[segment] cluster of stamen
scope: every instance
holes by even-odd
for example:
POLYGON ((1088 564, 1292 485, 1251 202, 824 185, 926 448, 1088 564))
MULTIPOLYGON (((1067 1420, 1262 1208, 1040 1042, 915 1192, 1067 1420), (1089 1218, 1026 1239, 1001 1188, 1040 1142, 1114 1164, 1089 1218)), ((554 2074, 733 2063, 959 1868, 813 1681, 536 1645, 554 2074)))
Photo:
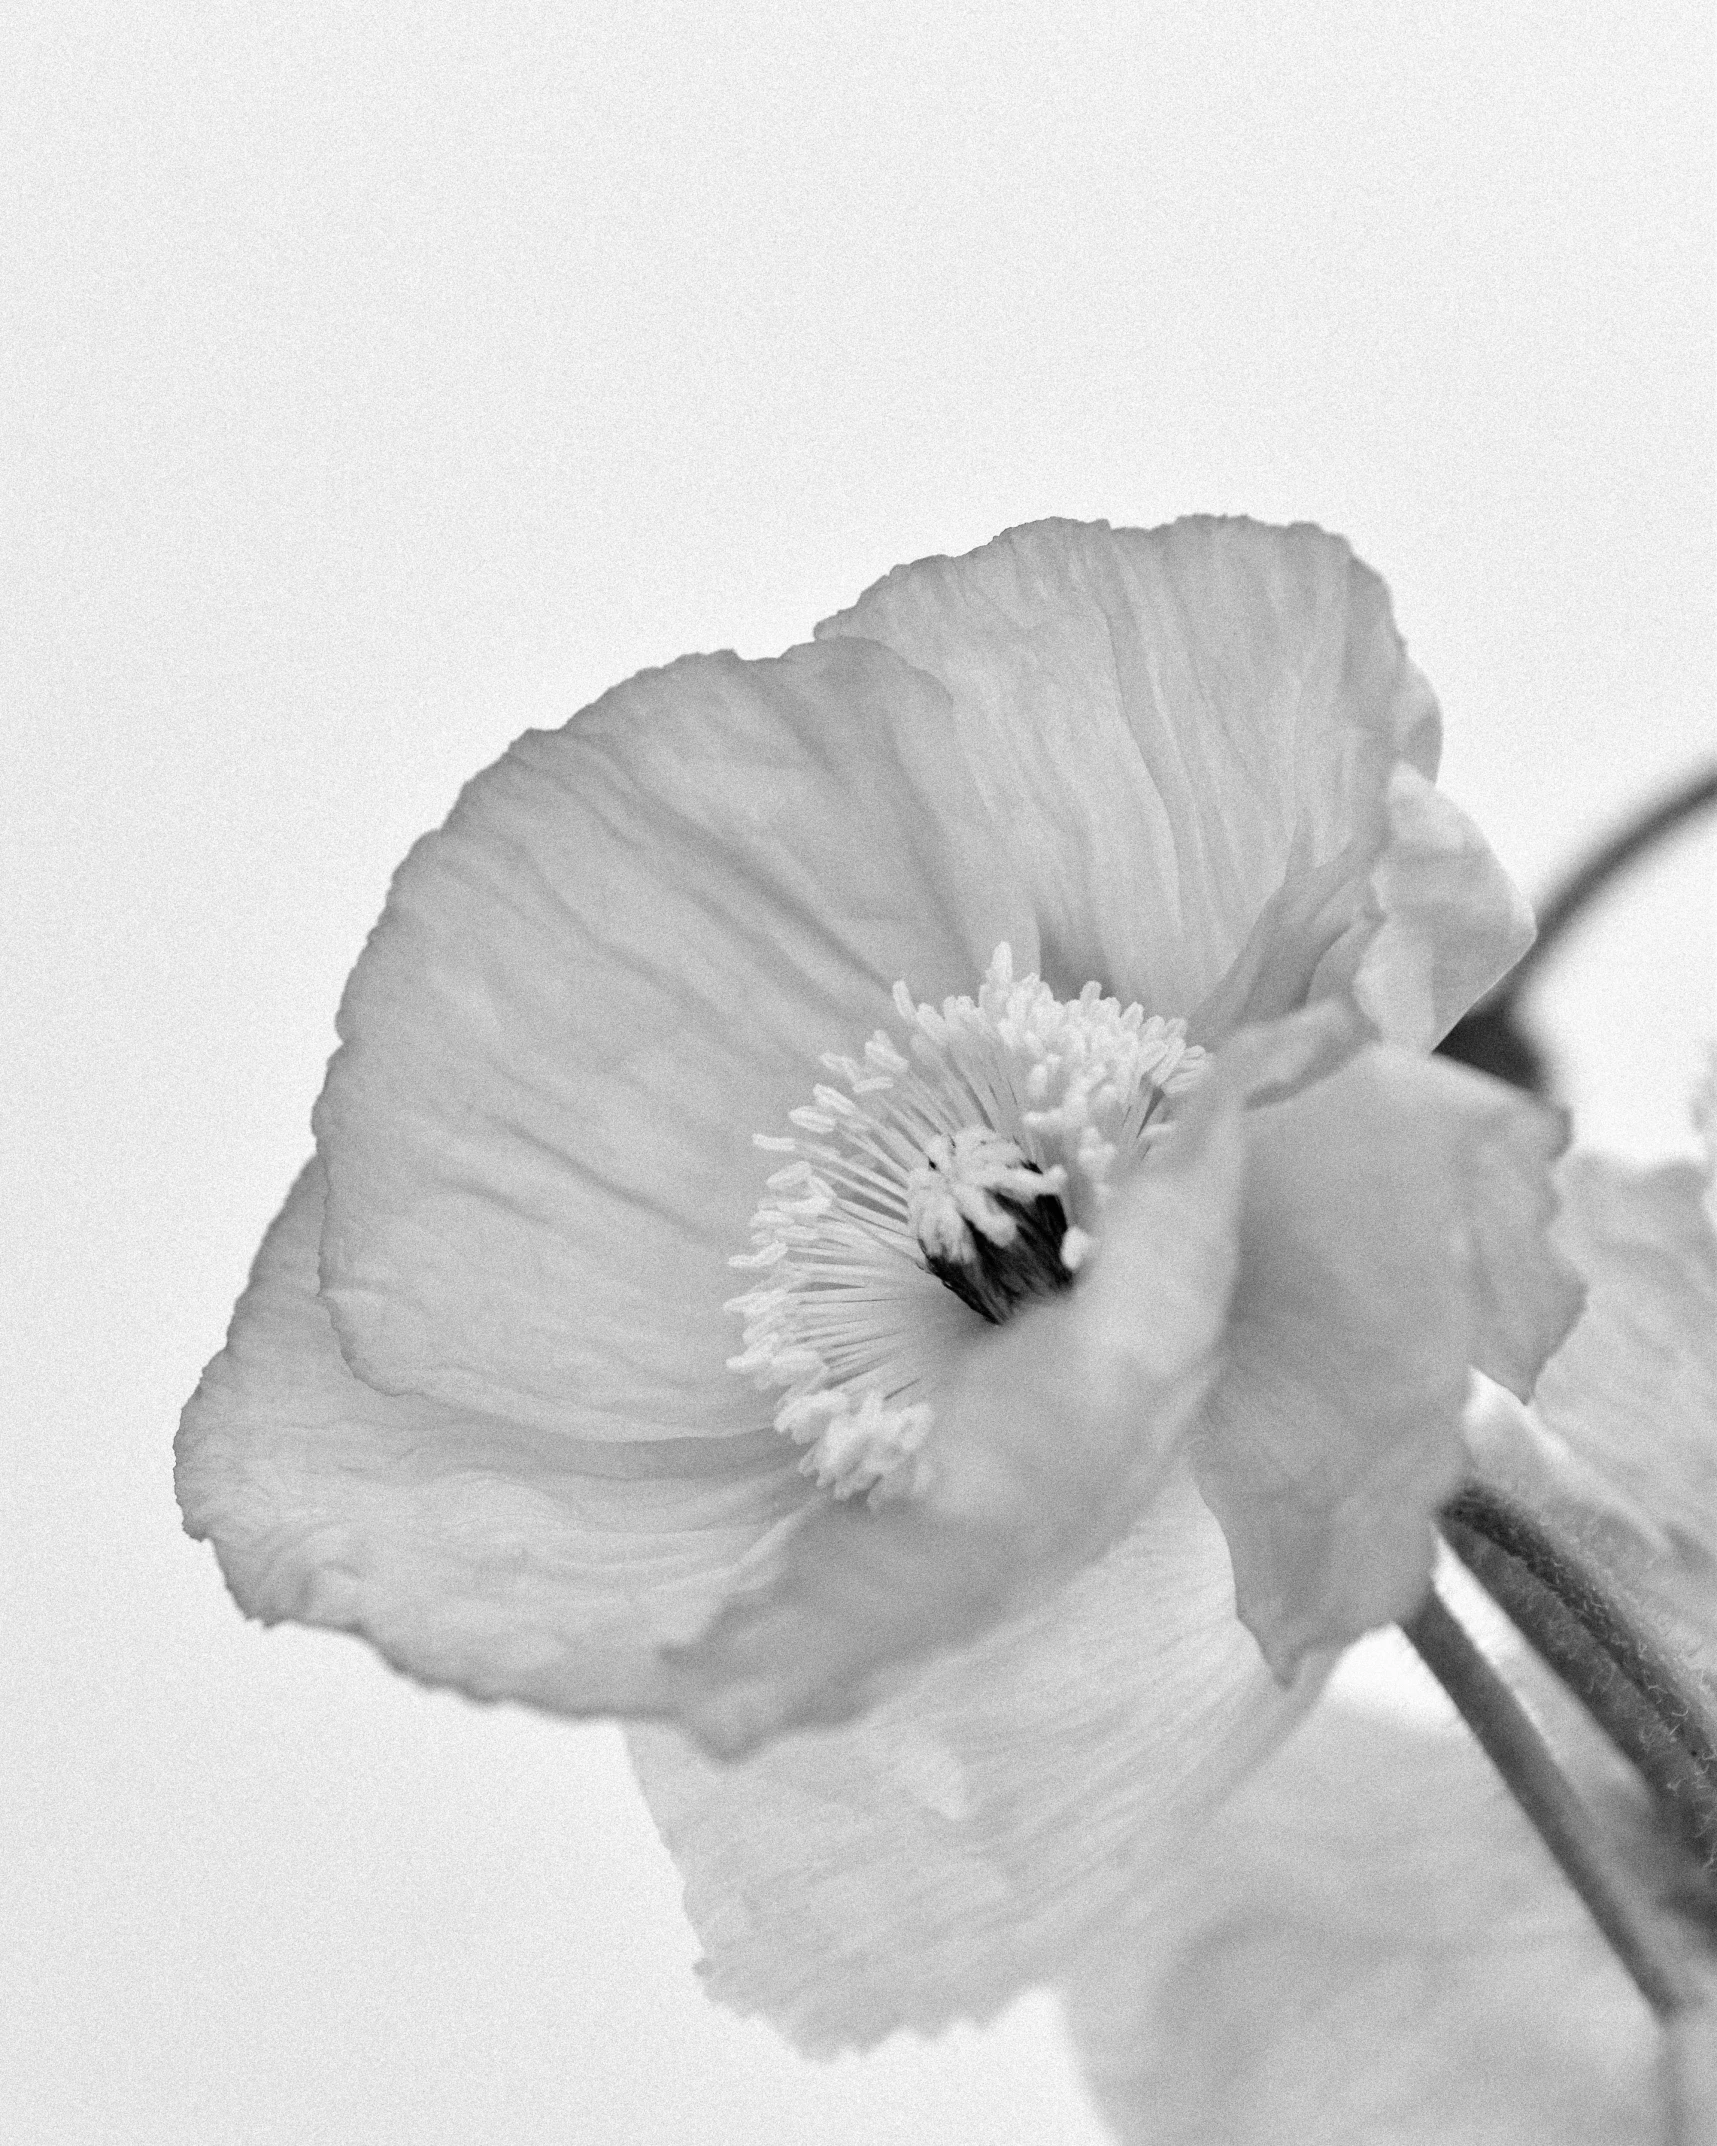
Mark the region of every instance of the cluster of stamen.
POLYGON ((919 1480, 935 1389, 972 1329, 959 1327, 972 1314, 998 1325, 1026 1300, 1068 1287, 1091 1250, 1116 1158, 1130 1157, 1167 1129, 1163 1103, 1200 1077, 1205 1053, 1185 1041, 1185 1023, 1122 1008, 1091 982, 1075 1001, 1061 1002, 1036 975, 1015 979, 1008 946, 998 948, 977 997, 917 1006, 902 982, 893 992, 910 1057, 881 1029, 866 1043, 862 1062, 832 1054, 821 1062, 843 1085, 816 1085, 811 1103, 789 1112, 792 1135, 754 1135, 759 1148, 792 1157, 771 1175, 751 1226, 753 1249, 731 1264, 762 1271, 758 1283, 728 1307, 745 1317, 744 1350, 729 1365, 781 1395, 775 1426, 809 1448, 802 1466, 837 1497, 905 1495, 919 1480))
POLYGON ((929 1272, 991 1324, 1000 1324, 1023 1300, 1068 1286, 1076 1268, 1062 1256, 1070 1230, 1060 1195, 1068 1179, 1061 1164, 1044 1171, 1026 1162, 1019 1146, 990 1127, 972 1125, 950 1137, 939 1133, 929 1143, 924 1162, 908 1176, 908 1219, 929 1272))

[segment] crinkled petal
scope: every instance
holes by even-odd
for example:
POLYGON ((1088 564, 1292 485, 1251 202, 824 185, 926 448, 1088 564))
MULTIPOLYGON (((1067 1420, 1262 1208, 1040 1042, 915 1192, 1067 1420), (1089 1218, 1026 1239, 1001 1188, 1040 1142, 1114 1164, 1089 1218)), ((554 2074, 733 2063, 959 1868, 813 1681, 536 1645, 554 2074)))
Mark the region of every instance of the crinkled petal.
POLYGON ((1680 1549, 1717 1570, 1717 1239, 1707 1207, 1708 1175, 1693 1163, 1643 1169, 1598 1155, 1574 1155, 1560 1168, 1557 1240, 1588 1281, 1586 1314, 1545 1370, 1534 1403, 1548 1427, 1646 1512, 1680 1549))
POLYGON ((1658 2136, 1663 2122, 1656 2022, 1466 1730, 1432 1714, 1395 1718, 1344 1694, 1345 1670, 1283 1750, 1252 1778, 1083 1956, 1069 1984, 1068 2012, 1096 2101, 1128 2146, 1625 2146, 1658 2136))
POLYGON ((1350 999, 1387 1041, 1427 1050, 1524 952, 1534 933, 1529 909, 1470 820, 1413 767, 1402 761, 1390 773, 1381 797, 1344 848, 1322 865, 1310 865, 1308 840, 1299 836, 1276 892, 1265 905, 1232 967, 1192 1017, 1192 1032, 1206 1044, 1217 1043, 1241 1025, 1274 1019, 1293 1008, 1334 996, 1350 999))
POLYGON ((879 1505, 827 1504, 771 1544, 705 1632, 666 1659, 668 1711, 711 1750, 731 1759, 799 1725, 845 1721, 918 1670, 926 1659, 1018 1614, 1100 1556, 1139 1516, 1196 1418, 1217 1364, 1236 1274, 1238 1214, 1249 1102, 1302 1087, 1354 1050, 1363 1033, 1351 1010, 1331 1003, 1238 1038, 1166 1143, 1135 1170, 1106 1213, 1100 1251, 1075 1292, 1018 1313, 1000 1333, 983 1332, 938 1397, 920 1479, 909 1498, 879 1505))
POLYGON ((413 848, 348 987, 316 1133, 329 1184, 322 1281, 349 1362, 371 1384, 590 1438, 748 1433, 768 1420, 757 1394, 724 1367, 737 1342, 727 1257, 745 1244, 762 1177, 751 1139, 805 1100, 823 1052, 854 1049, 887 1015, 896 978, 931 996, 968 990, 1003 937, 1033 960, 1036 934, 1006 844, 996 841, 942 690, 876 645, 836 642, 764 662, 694 656, 617 688, 556 733, 530 733, 467 788, 445 827, 413 848))
MULTIPOLYGON (((1400 763, 1390 775, 1382 806, 1386 832, 1368 880, 1378 926, 1361 940, 1351 986, 1355 1002, 1388 1041, 1428 1050, 1521 958, 1536 932, 1530 906, 1508 876, 1474 823, 1412 766, 1400 763)), ((1317 977, 1312 996, 1336 986, 1332 974, 1317 977)))
POLYGON ((1267 1752, 1313 1696, 1322 1669, 1310 1668, 1294 1693, 1279 1691, 1234 1616, 1222 1541, 1183 1469, 1173 1469, 1126 1540, 1034 1609, 938 1662, 855 1724, 788 1737, 736 1766, 714 1764, 671 1729, 633 1730, 632 1751, 650 1807, 686 1879, 686 1907, 707 1953, 702 1970, 714 1995, 743 2012, 766 2014, 811 2052, 871 2044, 903 2024, 932 2032, 958 2016, 989 2017, 1021 1986, 1050 1976, 1072 1939, 1108 1914, 1149 1871, 1174 1865, 1192 1828, 1239 1774, 1267 1752))
POLYGON ((1422 1047, 1434 1040, 1530 943, 1530 916, 1470 823, 1430 788, 1440 742, 1435 699, 1406 657, 1383 583, 1339 540, 1315 528, 1196 516, 1150 532, 1052 520, 1013 530, 968 556, 899 567, 817 634, 879 639, 949 688, 991 813, 1033 857, 1045 977, 1070 992, 1092 974, 1156 1012, 1193 1013, 1241 960, 1246 973, 1215 1006, 1214 1034, 1291 1010, 1283 977, 1306 989, 1326 956, 1390 1038, 1422 1047))
POLYGON ((1197 1433, 1194 1464, 1234 1555, 1238 1610, 1284 1675, 1305 1648, 1341 1643, 1411 1612, 1430 1578, 1434 1513, 1464 1470, 1460 1425, 1471 1364, 1492 1375, 1528 1380, 1569 1327, 1579 1305, 1578 1281, 1544 1242, 1549 1167, 1566 1134, 1560 1120, 1497 1081, 1380 1046, 1294 1096, 1249 1115, 1239 1269, 1221 1366, 1197 1433))
POLYGON ((189 1532, 213 1540, 231 1590, 248 1613, 362 1632, 400 1669, 483 1698, 517 1697, 582 1712, 622 1709, 653 1685, 656 1645, 698 1629, 742 1560, 801 1506, 809 1489, 773 1431, 749 1440, 593 1444, 414 1398, 381 1395, 354 1378, 343 1360, 315 1279, 323 1200, 320 1166, 311 1162, 266 1237, 227 1339, 185 1410, 177 1447, 177 1488, 189 1532))
POLYGON ((1240 1096, 1190 1122, 1151 1168, 1139 1171, 1106 1226, 1102 1251, 1078 1290, 1020 1312, 999 1333, 984 1332, 937 1401, 920 1484, 909 1497, 878 1505, 830 1503, 807 1514, 696 1642, 673 1655, 674 1713, 711 1749, 731 1758, 796 1725, 842 1721, 875 1701, 900 1673, 1014 1615, 1099 1556, 1131 1525, 1162 1476, 1207 1387, 1233 1280, 1242 1134, 1240 1096))

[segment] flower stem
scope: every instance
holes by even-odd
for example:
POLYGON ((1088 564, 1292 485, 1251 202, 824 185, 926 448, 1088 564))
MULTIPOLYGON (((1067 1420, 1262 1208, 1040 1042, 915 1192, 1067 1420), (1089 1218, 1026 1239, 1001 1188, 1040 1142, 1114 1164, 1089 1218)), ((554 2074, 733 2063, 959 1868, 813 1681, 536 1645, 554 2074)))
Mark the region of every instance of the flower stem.
POLYGON ((1717 1878, 1717 1723, 1695 1689, 1626 1614, 1594 1574, 1527 1514, 1486 1486, 1471 1485, 1452 1499, 1442 1514, 1442 1531, 1458 1556, 1645 1779, 1704 1873, 1708 1890, 1717 1878))
POLYGON ((1522 1001, 1534 976, 1599 894, 1651 847, 1717 802, 1717 766, 1700 767, 1675 790, 1628 823, 1584 860, 1539 906, 1537 938, 1522 960, 1489 994, 1463 1016, 1437 1047, 1440 1054, 1488 1073, 1535 1094, 1547 1094, 1551 1080, 1544 1053, 1522 1017, 1522 1001))
POLYGON ((1705 765, 1695 770, 1674 789, 1612 835, 1545 898, 1538 908, 1537 935, 1533 945, 1504 983, 1512 993, 1543 961, 1600 892, 1647 850, 1701 812, 1717 804, 1717 766, 1705 765))
POLYGON ((1667 2024, 1697 2002, 1656 1914, 1614 1852, 1509 1686, 1494 1670, 1433 1586, 1419 1610, 1402 1624, 1405 1634, 1449 1695, 1655 2014, 1667 2024))

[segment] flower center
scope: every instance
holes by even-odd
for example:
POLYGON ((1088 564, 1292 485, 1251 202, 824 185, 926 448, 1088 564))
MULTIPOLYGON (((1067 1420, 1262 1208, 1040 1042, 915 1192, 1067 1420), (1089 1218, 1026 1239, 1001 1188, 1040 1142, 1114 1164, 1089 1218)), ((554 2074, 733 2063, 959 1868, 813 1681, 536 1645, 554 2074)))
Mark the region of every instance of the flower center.
POLYGON ((1024 1298, 1051 1293, 1070 1284, 1078 1260, 1064 1257, 1070 1227, 1060 1195, 1068 1173, 1059 1165, 1045 1172, 1027 1163, 1019 1146, 988 1125, 972 1124, 952 1135, 936 1134, 927 1145, 924 1161, 908 1174, 908 1220, 929 1272, 991 1324, 1001 1324, 1024 1298))
POLYGON ((1007 945, 998 947, 977 997, 916 1006, 903 982, 893 992, 911 1058, 881 1029, 865 1044, 863 1064, 836 1054, 821 1061, 843 1086, 816 1085, 811 1102, 788 1113, 793 1135, 754 1135, 758 1147, 794 1158, 771 1175, 751 1225, 753 1249, 730 1263, 763 1271, 758 1284, 728 1306, 745 1318, 744 1350, 729 1363, 767 1390, 784 1388, 774 1424, 809 1449, 802 1466, 837 1497, 907 1495, 921 1480, 934 1394, 973 1335, 1006 1320, 1023 1302, 1068 1288, 1094 1245, 1113 1167, 1166 1131, 1165 1103, 1203 1073, 1205 1053, 1185 1041, 1185 1023, 1122 1008, 1091 982, 1075 1001, 1061 1002, 1036 975, 1015 979, 1007 945))

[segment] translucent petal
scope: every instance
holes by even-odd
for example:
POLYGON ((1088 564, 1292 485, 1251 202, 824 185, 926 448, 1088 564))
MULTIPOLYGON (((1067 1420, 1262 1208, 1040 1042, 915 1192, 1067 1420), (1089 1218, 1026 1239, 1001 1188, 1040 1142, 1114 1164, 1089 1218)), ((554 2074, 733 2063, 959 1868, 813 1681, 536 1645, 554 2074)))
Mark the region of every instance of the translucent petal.
POLYGON ((1563 1203, 1555 1238, 1589 1280, 1586 1309, 1567 1340, 1546 1366, 1531 1407, 1500 1423, 1494 1401, 1469 1433, 1488 1473, 1557 1532, 1690 1676, 1706 1681, 1709 1701, 1717 1701, 1717 1239, 1709 1211, 1709 1172, 1681 1162, 1647 1169, 1604 1156, 1576 1155, 1557 1172, 1563 1203))
POLYGON ((1172 1865, 1206 1810, 1311 1701, 1322 1667, 1310 1667, 1294 1693, 1279 1691, 1234 1617, 1222 1541, 1183 1469, 1174 1468, 1128 1536, 1067 1586, 974 1644, 944 1656, 855 1724, 788 1737, 736 1766, 715 1765, 672 1730, 633 1730, 630 1739, 645 1794, 686 1879, 686 1907, 704 1945, 710 1991, 741 2011, 767 2014, 810 2051, 872 2043, 902 2024, 930 2032, 958 2016, 988 2017, 1021 1986, 1049 1975, 1072 1938, 1112 1911, 1145 1871, 1172 1865))
POLYGON ((1376 809, 1365 814, 1347 846, 1322 865, 1310 865, 1306 843, 1296 843, 1279 886, 1261 911, 1232 967, 1193 1015, 1193 1033, 1207 1043, 1218 1042, 1240 1025, 1273 1019, 1297 1006, 1334 996, 1348 996, 1387 1041, 1429 1050, 1475 1000, 1518 959, 1532 938, 1531 913, 1472 823, 1419 772, 1404 762, 1393 768, 1376 809))
POLYGON ((1199 1480, 1233 1550, 1239 1612, 1284 1674, 1306 1647, 1341 1643, 1411 1612, 1431 1572, 1433 1514, 1464 1469, 1460 1425, 1470 1367, 1529 1378, 1566 1331, 1580 1303, 1576 1279, 1543 1242, 1550 1164, 1565 1135, 1561 1122, 1503 1084, 1382 1046, 1364 1052, 1335 1074, 1249 1116, 1239 1271, 1220 1369, 1193 1448, 1199 1480))
POLYGON ((1706 1207, 1708 1175, 1696 1165, 1679 1163, 1644 1169, 1602 1156, 1574 1155, 1558 1172, 1562 1204, 1556 1239, 1589 1282, 1586 1314, 1545 1370, 1534 1403, 1547 1425, 1647 1512, 1681 1548, 1717 1571, 1717 1239, 1706 1207))
POLYGON ((232 1592, 250 1614, 363 1632, 400 1669, 484 1698, 517 1697, 574 1711, 607 1711, 647 1702, 655 1691, 655 1645, 696 1631, 744 1558, 803 1503, 808 1487, 773 1431, 749 1440, 593 1444, 431 1402, 375 1393, 347 1370, 315 1285, 323 1199, 319 1165, 310 1164, 266 1237, 228 1337, 184 1413, 177 1449, 177 1489, 190 1533, 213 1539, 232 1592))
MULTIPOLYGON (((1097 2101, 1127 2146, 1442 2146, 1451 2141, 1621 2146, 1660 2135, 1656 2024, 1579 1902, 1465 1730, 1432 1710, 1392 1716, 1344 1694, 1347 1669, 1292 1739, 1094 1942, 1069 1978, 1068 2012, 1097 2101)), ((1371 1648, 1406 1647, 1385 1634, 1371 1648)))
POLYGON ((727 1256, 743 1246, 763 1175, 750 1136, 779 1125, 827 1050, 856 1048, 888 1013, 897 977, 930 997, 971 989, 1001 938, 1035 959, 1031 910, 982 806, 941 689, 874 644, 837 643, 751 664, 729 655, 690 658, 622 685, 557 732, 529 734, 467 788, 446 826, 413 848, 348 988, 316 1131, 330 1186, 322 1259, 323 1285, 351 1364, 372 1384, 591 1438, 745 1433, 769 1421, 760 1396, 724 1367, 738 1340, 727 1256))
POLYGON ((921 1455, 928 1475, 910 1497, 876 1505, 827 1505, 787 1532, 705 1633, 673 1656, 675 1713, 712 1750, 735 1757, 792 1726, 849 1719, 936 1652, 964 1642, 1031 1605, 1099 1555, 1127 1530, 1153 1493, 1208 1386, 1233 1280, 1242 1132, 1239 1094, 1204 1110, 1133 1179, 1106 1228, 1103 1249, 1078 1290, 1019 1312, 999 1333, 982 1328, 937 1403, 934 1424, 921 1455))
POLYGON ((1046 978, 1068 992, 1091 976, 1158 1013, 1191 1013, 1211 997, 1242 953, 1272 897, 1279 899, 1246 976, 1221 1002, 1214 1034, 1290 1010, 1278 980, 1289 973, 1305 986, 1325 956, 1366 980, 1361 1000, 1392 1038, 1422 1046, 1439 1034, 1529 943, 1528 913, 1469 823, 1432 790, 1440 727, 1430 688, 1407 660, 1382 583, 1340 540, 1314 528, 1195 517, 1150 532, 1052 520, 1013 530, 962 559, 933 558, 896 569, 817 634, 880 639, 951 692, 987 807, 1035 862, 1034 885, 1046 978))

